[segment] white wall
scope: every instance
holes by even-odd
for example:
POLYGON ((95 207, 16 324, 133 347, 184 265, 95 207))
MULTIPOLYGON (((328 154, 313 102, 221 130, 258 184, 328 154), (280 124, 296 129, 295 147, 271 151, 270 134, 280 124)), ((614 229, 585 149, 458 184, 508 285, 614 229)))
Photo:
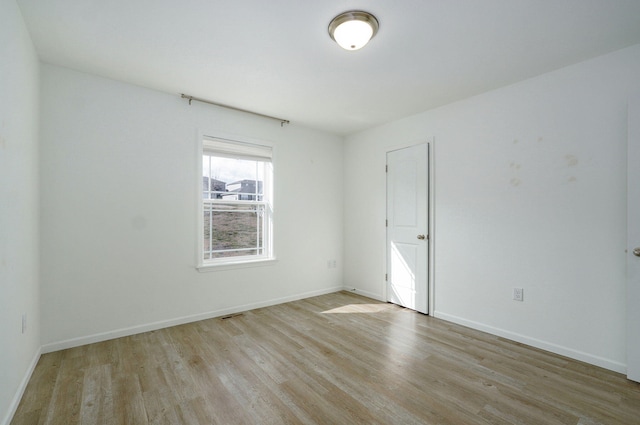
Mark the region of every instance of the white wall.
POLYGON ((626 112, 628 95, 640 92, 640 46, 633 47, 366 131, 347 138, 345 149, 345 285, 380 298, 384 298, 384 163, 387 146, 435 139, 435 316, 440 317, 623 372, 625 362, 626 112), (524 287, 524 302, 512 301, 512 287, 524 287))
POLYGON ((13 0, 0 0, 0 345, 0 424, 7 423, 16 407, 31 369, 38 357, 40 345, 39 324, 38 245, 38 154, 37 148, 38 128, 38 61, 30 38, 24 25, 19 9, 13 0), (22 314, 27 314, 27 331, 22 333, 22 314))
POLYGON ((45 351, 209 316, 342 288, 341 264, 329 270, 327 260, 342 260, 342 140, 338 137, 292 125, 281 127, 279 122, 194 102, 191 106, 177 95, 166 94, 45 64, 42 68, 41 230, 43 347, 45 351), (275 247, 278 260, 275 265, 201 273, 196 271, 197 205, 201 168, 198 162, 197 140, 199 132, 210 135, 233 135, 274 142, 275 196, 275 247))

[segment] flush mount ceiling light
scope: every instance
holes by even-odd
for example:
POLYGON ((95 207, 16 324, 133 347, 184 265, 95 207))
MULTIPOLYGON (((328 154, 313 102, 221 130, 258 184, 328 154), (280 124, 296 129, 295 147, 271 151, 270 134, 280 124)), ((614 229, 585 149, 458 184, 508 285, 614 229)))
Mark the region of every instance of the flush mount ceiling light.
POLYGON ((347 50, 357 50, 365 46, 377 33, 379 26, 377 19, 372 14, 362 11, 347 11, 335 17, 329 24, 328 30, 331 37, 338 45, 347 50))

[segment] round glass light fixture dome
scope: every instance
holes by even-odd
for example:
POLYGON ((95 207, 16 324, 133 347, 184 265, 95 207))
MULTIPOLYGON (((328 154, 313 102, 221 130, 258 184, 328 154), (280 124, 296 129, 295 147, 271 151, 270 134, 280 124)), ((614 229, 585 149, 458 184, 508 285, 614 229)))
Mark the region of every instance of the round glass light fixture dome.
POLYGON ((331 37, 338 45, 347 50, 357 50, 365 46, 377 33, 379 26, 377 19, 370 13, 362 11, 349 11, 336 16, 329 24, 328 30, 331 37))

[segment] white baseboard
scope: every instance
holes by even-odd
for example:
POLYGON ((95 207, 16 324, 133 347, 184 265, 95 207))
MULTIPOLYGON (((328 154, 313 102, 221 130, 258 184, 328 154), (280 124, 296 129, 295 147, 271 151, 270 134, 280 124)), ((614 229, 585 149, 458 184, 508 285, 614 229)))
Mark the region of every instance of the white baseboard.
POLYGON ((383 299, 382 295, 373 293, 365 290, 357 289, 359 288, 348 287, 344 286, 346 287, 342 288, 345 291, 350 292, 361 295, 365 297, 373 299, 379 301, 385 302, 388 301, 383 299))
POLYGON ((42 352, 41 348, 38 348, 15 394, 9 406, 9 409, 5 417, 0 424, 1 425, 9 425, 14 416, 31 377, 40 358, 42 352))
POLYGON ((615 361, 586 353, 566 347, 509 331, 462 318, 449 314, 436 311, 434 317, 461 325, 467 327, 485 332, 547 351, 587 363, 620 373, 626 373, 626 365, 615 361))
POLYGON ((208 319, 284 303, 340 291, 344 289, 343 287, 333 287, 331 288, 323 289, 260 302, 236 306, 224 309, 176 318, 147 324, 139 325, 96 334, 50 343, 43 345, 42 349, 42 353, 47 353, 94 343, 141 333, 208 319))

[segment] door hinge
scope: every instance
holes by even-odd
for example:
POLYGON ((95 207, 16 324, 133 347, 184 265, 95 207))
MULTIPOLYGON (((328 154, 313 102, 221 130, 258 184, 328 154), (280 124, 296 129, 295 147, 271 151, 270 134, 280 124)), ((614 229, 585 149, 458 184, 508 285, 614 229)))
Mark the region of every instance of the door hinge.
POLYGON ((388 274, 385 274, 385 281, 388 281, 388 274))
POLYGON ((388 227, 388 219, 386 219, 385 222, 385 227, 388 227))
POLYGON ((388 165, 385 165, 385 172, 388 172, 388 165))

